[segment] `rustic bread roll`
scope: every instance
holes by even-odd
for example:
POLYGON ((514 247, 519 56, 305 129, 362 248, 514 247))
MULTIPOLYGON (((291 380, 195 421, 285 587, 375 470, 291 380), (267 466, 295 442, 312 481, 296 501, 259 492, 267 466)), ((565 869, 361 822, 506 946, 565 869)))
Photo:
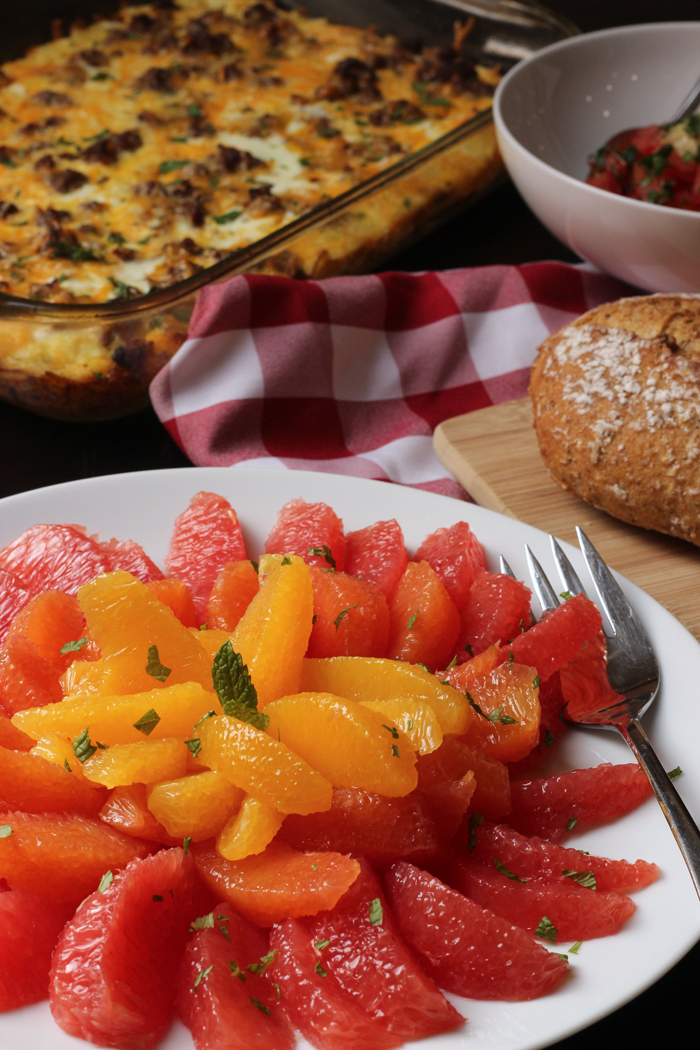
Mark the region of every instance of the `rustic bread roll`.
POLYGON ((531 374, 530 387, 538 446, 552 477, 567 490, 624 521, 679 537, 700 545, 700 296, 660 294, 624 299, 598 307, 550 336, 541 346, 531 374))

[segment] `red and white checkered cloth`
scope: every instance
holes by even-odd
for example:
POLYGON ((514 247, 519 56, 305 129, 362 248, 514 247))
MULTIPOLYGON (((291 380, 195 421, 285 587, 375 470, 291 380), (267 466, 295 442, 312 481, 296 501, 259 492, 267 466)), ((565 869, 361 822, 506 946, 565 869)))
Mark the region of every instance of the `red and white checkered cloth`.
POLYGON ((617 280, 588 269, 552 262, 412 274, 395 272, 300 282, 282 277, 242 275, 200 291, 185 344, 153 381, 150 390, 155 411, 174 439, 194 464, 318 470, 397 482, 464 498, 465 494, 434 455, 431 435, 438 423, 452 416, 524 396, 537 345, 549 334, 592 307, 634 292, 617 280))

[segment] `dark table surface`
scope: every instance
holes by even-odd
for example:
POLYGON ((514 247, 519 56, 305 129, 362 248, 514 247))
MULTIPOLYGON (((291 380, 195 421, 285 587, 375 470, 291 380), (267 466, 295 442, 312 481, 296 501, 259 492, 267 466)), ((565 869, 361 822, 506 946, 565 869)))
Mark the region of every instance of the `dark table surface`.
MULTIPOLYGON (((79 424, 46 420, 0 402, 0 497, 69 480, 126 471, 191 466, 150 409, 120 420, 101 423, 79 424)), ((538 222, 509 183, 496 191, 459 218, 390 260, 385 268, 416 270, 497 264, 513 264, 546 259, 576 261, 576 257, 538 222)), ((557 1045, 562 1050, 584 1050, 597 1045, 653 1050, 679 1038, 687 1025, 692 1033, 700 956, 700 945, 649 990, 618 1012, 557 1045)), ((644 21, 697 19, 700 8, 695 0, 592 0, 547 0, 549 7, 570 18, 585 31, 644 21)), ((71 18, 94 6, 94 0, 43 0, 33 5, 31 17, 19 8, 9 14, 9 0, 3 0, 0 21, 4 30, 29 43, 46 37, 50 19, 58 15, 71 18)))

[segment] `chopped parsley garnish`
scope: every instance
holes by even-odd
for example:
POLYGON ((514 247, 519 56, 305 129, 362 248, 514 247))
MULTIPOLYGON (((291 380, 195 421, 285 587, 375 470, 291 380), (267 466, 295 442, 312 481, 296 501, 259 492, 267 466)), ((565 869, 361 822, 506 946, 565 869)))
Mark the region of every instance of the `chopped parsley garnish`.
POLYGON ((113 872, 109 869, 102 877, 98 886, 97 892, 102 892, 109 888, 112 884, 114 880, 113 872))
POLYGON ((382 925, 383 921, 383 907, 379 898, 375 898, 370 902, 369 909, 369 921, 373 926, 382 925))
POLYGON ((155 729, 160 720, 160 717, 154 709, 150 709, 132 726, 137 729, 137 730, 147 736, 155 729))
POLYGON ((532 688, 538 688, 541 683, 541 678, 538 674, 533 681, 532 684, 532 688))
POLYGON ((206 915, 196 918, 192 923, 189 928, 191 932, 207 928, 214 928, 215 924, 213 911, 206 915))
POLYGON ((382 723, 382 727, 386 729, 390 733, 394 739, 399 739, 399 734, 396 726, 391 727, 387 725, 382 723))
POLYGON ((451 107, 451 103, 445 99, 431 94, 426 86, 421 83, 417 82, 412 84, 413 90, 415 90, 421 101, 424 105, 432 105, 444 107, 451 107))
POLYGON ((566 829, 567 831, 571 831, 579 822, 574 816, 570 816, 567 822, 566 829))
POLYGON ((267 1016, 271 1016, 271 1010, 257 999, 251 996, 249 1001, 267 1016))
POLYGON ((248 972, 262 976, 277 954, 277 949, 273 949, 270 953, 261 957, 260 962, 248 964, 246 968, 248 972))
POLYGON ((328 977, 328 971, 324 969, 322 965, 320 959, 315 963, 314 972, 322 978, 328 977))
POLYGON ((228 963, 231 976, 236 977, 244 984, 246 980, 246 975, 244 971, 239 967, 237 963, 233 961, 229 961, 228 963))
POLYGON ((585 871, 576 871, 569 869, 562 869, 562 875, 570 879, 585 888, 596 890, 597 886, 596 878, 594 872, 589 870, 585 871))
POLYGON ((247 667, 243 662, 241 655, 234 651, 231 643, 228 639, 214 657, 212 668, 212 678, 214 687, 222 706, 225 715, 239 719, 262 731, 266 730, 269 723, 269 716, 257 710, 257 693, 252 681, 247 667))
POLYGON ((213 969, 213 964, 204 970, 200 971, 195 979, 193 987, 195 989, 198 987, 202 980, 206 978, 213 969))
POLYGON ((233 221, 239 217, 242 213, 242 209, 235 209, 218 216, 214 216, 214 220, 219 226, 233 221))
POLYGON ((494 859, 494 863, 499 872, 511 880, 520 883, 526 883, 528 879, 519 877, 511 871, 498 859, 494 859))
POLYGON ((61 647, 60 652, 61 655, 66 655, 70 653, 79 651, 82 647, 88 643, 88 636, 79 639, 67 642, 61 647))
POLYGON ((0 839, 4 839, 9 837, 13 832, 11 825, 7 824, 5 825, 0 825, 0 839))
POLYGON ((114 299, 124 299, 129 300, 138 297, 138 291, 126 283, 111 276, 107 278, 115 289, 115 294, 111 297, 114 299))
POLYGON ((319 951, 323 951, 330 944, 330 940, 326 939, 324 939, 314 942, 314 948, 319 951))
POLYGON ((162 175, 170 173, 183 167, 191 162, 187 160, 168 160, 161 162, 159 168, 159 174, 162 175))
POLYGON ((184 741, 185 744, 188 748, 193 756, 193 757, 197 757, 201 750, 201 740, 198 738, 194 738, 184 741))
POLYGON ((392 743, 391 750, 392 756, 395 757, 400 758, 399 749, 397 745, 393 744, 392 743))
POLYGON ((547 916, 543 916, 534 932, 534 936, 548 941, 554 943, 559 933, 547 916))
POLYGON ((167 679, 171 672, 171 669, 164 666, 161 662, 159 656, 157 645, 152 645, 148 647, 147 662, 145 667, 146 673, 158 680, 164 683, 167 679))
POLYGON ((345 616, 352 610, 357 608, 359 604, 359 601, 354 605, 346 608, 341 611, 338 615, 333 622, 337 631, 339 628, 340 623, 344 616, 345 616))
POLYGON ((57 241, 52 247, 51 258, 69 258, 72 262, 93 261, 103 261, 103 259, 92 252, 77 245, 57 241))
POLYGON ((476 845, 476 829, 483 823, 484 819, 483 815, 473 812, 475 813, 470 814, 468 822, 468 838, 467 847, 469 852, 473 851, 476 845))
POLYGON ((89 726, 72 741, 72 748, 76 757, 81 764, 85 762, 95 754, 97 747, 91 744, 89 734, 89 726))
POLYGON ((209 718, 215 716, 215 710, 213 709, 204 714, 193 727, 194 731, 204 722, 209 718))
POLYGON ((677 778, 682 775, 682 770, 679 765, 672 770, 668 772, 669 779, 673 780, 677 778))
POLYGON ((190 835, 183 839, 183 850, 184 854, 188 854, 190 845, 192 840, 190 835))
POLYGON ((111 231, 108 235, 108 241, 115 243, 119 246, 121 246, 126 243, 126 239, 122 235, 115 231, 111 231))
POLYGON ((568 950, 569 954, 578 954, 583 942, 579 940, 574 943, 568 950))
POLYGON ((420 611, 419 607, 409 620, 407 624, 407 629, 410 630, 414 625, 416 621, 417 616, 420 611))

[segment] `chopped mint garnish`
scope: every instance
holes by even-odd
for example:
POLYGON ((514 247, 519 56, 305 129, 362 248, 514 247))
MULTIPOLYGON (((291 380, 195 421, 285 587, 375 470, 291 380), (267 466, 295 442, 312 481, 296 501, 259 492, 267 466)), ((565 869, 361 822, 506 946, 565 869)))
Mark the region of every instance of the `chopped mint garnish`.
POLYGON ((379 898, 375 898, 370 902, 369 909, 369 921, 373 926, 382 925, 383 921, 383 907, 379 898))
POLYGON ((526 883, 528 879, 519 877, 511 871, 498 859, 494 859, 494 864, 499 871, 508 878, 519 883, 526 883))
POLYGON ((555 742, 556 738, 548 727, 546 730, 545 736, 538 748, 538 751, 542 749, 543 747, 548 749, 555 742))
POLYGON ((566 590, 560 593, 560 597, 566 600, 567 600, 573 597, 573 594, 568 590, 566 590))
POLYGON ((569 954, 578 954, 583 942, 579 940, 574 943, 568 950, 569 954))
POLYGON ((483 823, 484 817, 478 813, 473 813, 469 815, 468 826, 468 840, 467 847, 469 852, 473 851, 476 845, 476 829, 483 823))
POLYGON ((424 663, 418 662, 417 661, 416 666, 420 667, 429 674, 433 675, 433 673, 424 663))
POLYGON ((469 644, 465 644, 464 649, 469 655, 470 657, 474 657, 472 646, 469 644))
POLYGON ((109 888, 112 884, 114 880, 113 872, 109 869, 102 877, 98 886, 97 892, 102 892, 109 888))
POLYGON ((183 839, 183 850, 184 854, 188 854, 190 845, 192 840, 190 835, 183 839))
POLYGON ((277 953, 277 949, 274 949, 268 954, 261 957, 260 962, 248 964, 247 971, 253 974, 263 975, 277 953))
POLYGON ((271 1010, 257 999, 251 996, 249 1001, 267 1016, 271 1016, 271 1010))
POLYGON ((390 733, 394 739, 399 739, 399 734, 396 726, 391 727, 385 724, 382 724, 382 727, 386 729, 390 733))
POLYGON ((160 163, 159 174, 161 175, 170 173, 183 167, 190 163, 188 160, 167 160, 160 163))
POLYGON ((194 731, 204 722, 209 718, 215 716, 215 710, 213 709, 204 714, 193 727, 194 731))
POLYGON ((330 940, 326 939, 324 939, 314 942, 314 948, 319 951, 323 951, 330 944, 330 940))
POLYGON ((413 730, 414 723, 414 719, 409 719, 407 723, 407 731, 410 732, 413 730))
POLYGON ((320 977, 324 978, 328 976, 328 971, 324 969, 322 965, 320 960, 318 960, 315 965, 314 970, 320 977))
POLYGON ((339 628, 340 623, 344 616, 345 616, 352 610, 358 607, 359 601, 354 605, 346 608, 341 611, 333 622, 337 631, 339 628))
POLYGON ((409 620, 407 624, 407 629, 410 630, 414 625, 416 621, 417 616, 420 611, 419 607, 409 620))
POLYGON ((259 562, 255 561, 251 559, 251 564, 256 574, 259 574, 259 562))
POLYGON ((246 975, 244 971, 239 967, 237 963, 233 961, 228 961, 231 976, 236 977, 244 984, 246 980, 246 975))
POLYGON ((289 565, 293 564, 291 558, 287 555, 285 555, 281 563, 282 566, 289 565))
POLYGON ((147 736, 152 732, 160 721, 160 717, 154 709, 150 709, 132 726, 137 729, 137 730, 147 736))
POLYGON ((61 647, 60 652, 61 655, 66 655, 70 653, 79 651, 83 646, 87 644, 89 639, 85 636, 77 640, 70 641, 66 643, 61 647))
POLYGON ((533 681, 532 683, 532 687, 533 689, 538 687, 541 683, 541 678, 538 674, 533 681))
POLYGON ((257 710, 257 693, 253 684, 247 667, 243 662, 241 655, 234 651, 231 642, 227 640, 214 657, 212 668, 212 678, 215 690, 219 698, 225 715, 237 718, 262 731, 266 730, 269 723, 269 716, 257 710))
POLYGON ((514 662, 514 655, 512 651, 511 652, 510 650, 509 655, 508 663, 511 664, 514 662))
POLYGON ((219 226, 233 221, 239 217, 242 213, 242 209, 235 209, 218 216, 214 216, 214 220, 219 226))
POLYGON ((64 766, 65 768, 69 773, 72 772, 71 768, 67 760, 68 759, 64 759, 64 766))
POLYGON ((399 750, 398 746, 394 744, 391 747, 391 752, 393 757, 397 757, 398 758, 400 757, 399 750))
POLYGON ((214 916, 212 911, 209 914, 196 918, 192 923, 189 928, 191 932, 207 928, 214 928, 214 916))
POLYGON ((682 775, 682 770, 680 766, 676 766, 674 769, 668 772, 668 775, 671 780, 673 780, 682 775))
POLYGON ((81 764, 85 762, 95 754, 97 748, 91 744, 89 734, 89 726, 87 726, 83 732, 76 737, 72 742, 72 748, 76 757, 81 764))
POLYGON ((278 999, 280 1000, 282 999, 282 995, 281 991, 280 986, 277 982, 273 982, 273 985, 275 989, 278 999))
POLYGON ((194 738, 185 741, 184 743, 188 748, 193 756, 193 757, 197 757, 201 750, 201 740, 198 738, 194 738))
POLYGON ((567 831, 571 831, 579 822, 574 816, 570 816, 567 822, 566 829, 567 831))
POLYGON ((312 547, 307 549, 307 553, 325 558, 326 562, 330 565, 332 569, 336 570, 337 568, 336 562, 329 547, 326 544, 321 547, 312 547))
POLYGON ((148 657, 145 669, 149 675, 162 682, 166 681, 172 670, 166 667, 161 663, 159 657, 157 645, 151 645, 148 649, 148 657))
POLYGON ((570 879, 585 888, 596 890, 597 888, 596 878, 593 871, 576 871, 569 869, 562 869, 562 875, 570 879))
POLYGON ((196 978, 194 982, 193 988, 195 989, 198 987, 202 980, 206 978, 213 968, 213 964, 204 970, 200 971, 196 978))
POLYGON ((534 936, 555 943, 558 934, 559 933, 547 916, 543 916, 534 932, 534 936))

